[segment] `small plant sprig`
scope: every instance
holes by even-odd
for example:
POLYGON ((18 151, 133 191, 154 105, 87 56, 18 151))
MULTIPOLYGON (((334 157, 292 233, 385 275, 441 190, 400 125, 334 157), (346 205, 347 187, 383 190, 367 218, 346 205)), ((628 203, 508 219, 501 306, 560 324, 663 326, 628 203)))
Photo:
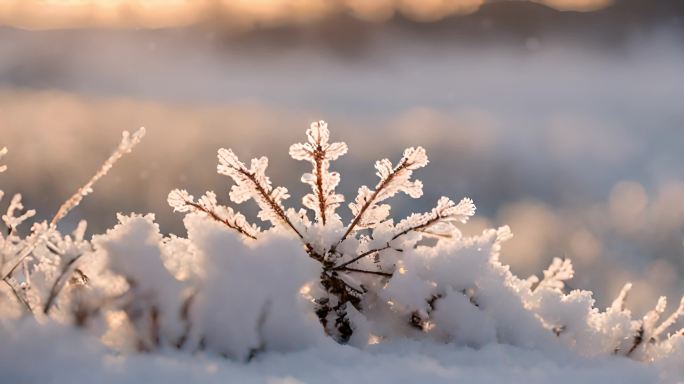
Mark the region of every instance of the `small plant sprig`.
MULTIPOLYGON (((88 279, 77 267, 78 260, 87 252, 91 250, 88 242, 84 240, 86 221, 81 221, 72 236, 62 236, 57 230, 58 223, 68 215, 88 195, 93 192, 94 185, 111 170, 117 161, 130 152, 140 143, 145 134, 145 128, 141 128, 132 134, 127 131, 123 132, 121 141, 109 158, 105 161, 91 178, 61 205, 49 223, 36 223, 32 226, 30 234, 23 239, 17 232, 16 228, 37 214, 34 210, 24 210, 21 194, 15 194, 2 218, 8 233, 2 240, 2 246, 0 250, 0 279, 10 290, 17 301, 21 304, 25 314, 38 314, 49 315, 60 293, 69 282, 73 273, 83 274, 82 282, 88 279), (35 254, 44 252, 57 256, 59 265, 56 276, 45 294, 32 292, 31 279, 32 270, 46 257, 35 254)), ((0 152, 0 160, 8 151, 4 147, 0 152)), ((6 171, 7 167, 3 165, 0 168, 0 173, 6 171)), ((4 193, 0 189, 0 200, 4 193)))
MULTIPOLYGON (((349 304, 359 311, 363 311, 361 302, 368 289, 351 274, 371 275, 381 279, 391 278, 395 270, 368 269, 358 265, 363 259, 373 256, 380 259, 385 250, 401 250, 405 237, 450 237, 457 233, 456 223, 465 223, 476 212, 472 200, 466 198, 457 204, 444 196, 431 212, 411 215, 394 226, 389 218, 390 206, 383 202, 401 192, 413 198, 422 197, 422 181, 412 179, 414 172, 428 164, 427 152, 421 147, 408 147, 396 166, 387 158, 374 163, 379 181, 373 189, 363 186, 359 188, 357 197, 349 205, 353 217, 350 223, 344 228, 336 211, 344 201, 344 196, 334 191, 340 182, 340 174, 329 169, 332 162, 348 152, 347 144, 340 142, 330 142, 330 134, 326 121, 313 122, 306 132, 307 142, 294 144, 288 149, 292 159, 310 162, 313 171, 303 174, 301 181, 311 186, 311 192, 303 197, 302 205, 314 213, 313 222, 308 218, 305 211, 284 207, 283 203, 289 196, 288 190, 283 186, 274 187, 266 173, 268 161, 267 157, 253 158, 248 168, 231 149, 219 148, 217 172, 231 178, 234 183, 229 194, 230 200, 239 204, 251 199, 255 201, 260 210, 257 217, 287 231, 301 240, 305 253, 321 264, 320 283, 326 294, 313 300, 317 306, 316 312, 327 332, 343 342, 348 341, 353 331, 347 313, 349 304), (356 243, 345 248, 361 248, 370 244, 361 233, 389 226, 393 228, 391 234, 383 244, 352 254, 341 249, 344 243, 356 243), (338 233, 338 239, 321 244, 314 228, 320 228, 331 233, 338 233)), ((230 208, 218 205, 215 192, 208 192, 197 204, 186 190, 174 190, 169 194, 168 202, 175 211, 199 213, 237 232, 248 240, 256 240, 260 230, 230 208)))

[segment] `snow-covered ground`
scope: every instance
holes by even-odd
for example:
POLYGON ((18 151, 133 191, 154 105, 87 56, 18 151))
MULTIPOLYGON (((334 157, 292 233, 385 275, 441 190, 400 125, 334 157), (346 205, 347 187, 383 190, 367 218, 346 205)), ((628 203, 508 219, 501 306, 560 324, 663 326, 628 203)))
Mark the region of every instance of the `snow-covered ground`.
POLYGON ((456 383, 622 383, 674 383, 684 381, 684 371, 680 362, 666 360, 655 363, 636 362, 622 357, 581 358, 569 353, 547 353, 505 345, 489 345, 477 350, 453 345, 407 340, 371 346, 364 350, 335 344, 283 354, 267 353, 246 364, 208 355, 195 355, 173 352, 150 355, 143 354, 122 356, 105 350, 100 344, 69 328, 37 326, 32 322, 10 325, 5 323, 0 330, 0 370, 3 384, 35 383, 167 383, 289 383, 456 383))

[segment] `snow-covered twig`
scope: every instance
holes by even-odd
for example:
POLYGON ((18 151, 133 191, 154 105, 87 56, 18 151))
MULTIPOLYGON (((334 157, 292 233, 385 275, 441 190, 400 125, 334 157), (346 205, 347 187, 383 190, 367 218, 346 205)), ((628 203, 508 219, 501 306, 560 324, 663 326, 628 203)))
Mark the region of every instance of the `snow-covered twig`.
POLYGON ((328 217, 334 215, 337 208, 344 200, 344 195, 334 193, 341 176, 336 172, 330 172, 329 167, 331 161, 335 160, 347 152, 347 145, 341 142, 329 143, 330 134, 325 121, 313 122, 306 132, 308 143, 293 144, 290 148, 289 153, 294 160, 305 160, 312 164, 312 173, 307 173, 302 176, 302 182, 310 185, 313 193, 303 197, 302 202, 304 206, 314 211, 318 219, 326 226, 328 217))
POLYGON ((247 222, 245 216, 235 211, 228 207, 218 205, 215 193, 211 192, 207 192, 198 202, 195 202, 193 197, 185 190, 176 189, 169 193, 167 201, 174 211, 183 213, 192 212, 201 213, 248 238, 255 240, 260 230, 258 227, 247 222))
POLYGON ((395 166, 387 159, 378 160, 375 165, 380 181, 376 186, 374 192, 364 185, 360 188, 356 199, 350 205, 354 218, 337 244, 338 245, 348 237, 358 226, 365 227, 384 221, 389 213, 389 205, 376 205, 399 192, 403 192, 414 198, 422 197, 422 184, 419 180, 411 181, 412 172, 427 165, 428 159, 423 147, 412 147, 406 149, 400 162, 395 166))
POLYGON ((130 153, 136 145, 140 143, 145 134, 145 128, 142 127, 131 135, 127 130, 123 132, 121 142, 111 156, 107 159, 93 176, 67 200, 61 206, 50 222, 51 227, 55 225, 62 219, 72 210, 79 205, 83 198, 92 193, 94 184, 109 172, 116 162, 126 154, 130 153))

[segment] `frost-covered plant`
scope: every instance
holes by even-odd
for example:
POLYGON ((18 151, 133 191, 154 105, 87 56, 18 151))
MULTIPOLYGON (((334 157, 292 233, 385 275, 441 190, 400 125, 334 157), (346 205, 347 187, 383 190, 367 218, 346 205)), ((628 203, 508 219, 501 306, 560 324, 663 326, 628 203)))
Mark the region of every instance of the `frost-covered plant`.
MULTIPOLYGON (((240 161, 231 149, 220 149, 218 153, 218 172, 231 178, 235 184, 230 191, 230 199, 237 204, 253 199, 260 209, 258 216, 261 220, 270 222, 274 231, 287 232, 299 239, 306 254, 318 264, 320 277, 315 285, 308 286, 316 313, 326 332, 342 343, 349 341, 356 327, 349 316, 376 305, 365 298, 379 298, 383 283, 392 277, 400 260, 397 254, 413 248, 424 237, 449 238, 460 236, 454 224, 465 223, 476 209, 470 199, 463 199, 458 205, 447 198, 441 198, 431 212, 412 215, 395 225, 388 219, 390 206, 382 203, 400 192, 415 198, 422 196, 422 182, 412 179, 413 171, 425 166, 428 161, 424 148, 407 148, 400 162, 394 166, 387 158, 376 162, 377 174, 380 180, 373 189, 366 186, 361 187, 355 200, 349 206, 354 218, 345 228, 336 210, 344 201, 344 197, 334 191, 340 181, 339 173, 330 171, 330 162, 347 153, 346 143, 331 142, 326 122, 321 121, 312 124, 307 131, 307 142, 292 145, 289 152, 292 158, 309 162, 313 169, 302 176, 302 182, 310 185, 312 192, 304 196, 301 203, 313 213, 313 222, 306 211, 285 208, 282 203, 290 195, 285 187, 273 187, 266 173, 268 159, 264 157, 252 160, 249 167, 240 161)), ((259 228, 247 222, 244 216, 218 204, 214 192, 208 192, 196 202, 186 190, 175 190, 170 193, 168 202, 176 211, 199 213, 219 222, 236 231, 248 241, 255 241, 261 233, 259 228)))
MULTIPOLYGON (((289 351, 334 341, 360 347, 397 338, 422 338, 475 347, 497 342, 544 350, 569 348, 583 355, 621 355, 645 361, 684 353, 684 329, 668 335, 684 311, 684 302, 669 316, 660 322, 666 306, 665 297, 641 319, 634 319, 624 303, 631 287, 628 283, 611 306, 602 311, 595 307, 591 291, 567 290, 565 283, 575 275, 570 260, 555 259, 541 277, 518 278, 498 259, 504 242, 512 236, 508 227, 484 230, 479 236, 464 236, 458 228, 476 213, 472 199, 439 198, 432 210, 395 221, 390 217, 389 199, 401 194, 421 198, 423 185, 412 174, 429 163, 424 148, 407 148, 397 164, 385 159, 376 162, 377 185, 360 187, 357 196, 347 204, 352 218, 345 224, 338 213, 346 198, 336 191, 341 175, 331 170, 332 161, 347 153, 347 144, 331 141, 326 123, 320 120, 307 129, 307 142, 290 146, 290 156, 312 166, 300 179, 312 189, 302 200, 303 209, 296 210, 283 204, 290 197, 286 188, 273 185, 266 173, 268 158, 262 157, 243 164, 231 149, 219 149, 217 172, 233 180, 228 198, 237 205, 252 199, 259 207, 258 217, 267 228, 260 228, 236 210, 220 203, 217 194, 209 191, 197 199, 185 190, 173 190, 167 200, 174 210, 185 214, 186 237, 162 235, 152 215, 119 215, 119 225, 87 242, 83 237, 84 225, 69 237, 59 234, 55 224, 90 190, 91 182, 70 199, 50 223, 34 224, 31 233, 23 238, 14 228, 34 214, 24 211, 19 197, 12 200, 8 214, 3 217, 9 233, 0 237, 0 257, 4 288, 15 312, 0 309, 0 319, 23 313, 73 325, 99 337, 106 344, 121 351, 153 351, 167 348, 209 352, 246 362, 263 351, 289 351)), ((141 136, 127 136, 104 169, 138 142, 141 136)), ((98 172, 92 183, 105 173, 98 172)))
MULTIPOLYGON (((397 222, 390 218, 389 199, 401 193, 417 199, 422 195, 422 182, 413 178, 413 172, 428 164, 427 152, 421 147, 406 149, 396 165, 387 159, 377 161, 375 166, 379 180, 375 187, 361 186, 355 199, 348 204, 353 219, 344 225, 337 211, 346 199, 335 191, 341 176, 331 170, 331 162, 348 152, 346 144, 331 141, 327 124, 319 120, 306 131, 307 142, 291 145, 289 153, 293 159, 309 162, 311 170, 300 179, 312 189, 302 200, 303 209, 286 208, 283 203, 290 196, 286 188, 273 185, 266 173, 268 158, 253 159, 248 167, 229 149, 219 149, 217 172, 234 180, 228 197, 237 205, 253 199, 259 209, 258 218, 271 224, 265 231, 247 221, 245 216, 219 203, 215 192, 208 192, 196 201, 186 190, 173 190, 167 200, 175 211, 187 214, 188 241, 183 248, 205 264, 203 276, 194 276, 212 289, 231 295, 238 289, 240 299, 224 297, 226 323, 236 318, 248 317, 254 333, 240 354, 244 356, 270 343, 264 339, 261 317, 278 317, 272 303, 286 298, 311 316, 315 314, 325 333, 339 342, 360 345, 396 337, 425 337, 475 346, 498 342, 542 348, 557 348, 559 339, 583 354, 620 354, 634 356, 639 349, 644 358, 669 345, 663 342, 664 331, 672 326, 681 313, 681 308, 658 327, 654 325, 665 306, 660 306, 642 320, 635 321, 621 303, 602 312, 594 308, 590 291, 564 292, 565 281, 574 277, 570 260, 555 259, 542 278, 519 279, 498 261, 501 244, 512 235, 507 227, 485 231, 479 236, 465 238, 457 228, 475 213, 473 201, 466 198, 457 203, 443 196, 431 211, 412 215, 397 222), (265 245, 273 242, 288 243, 279 247, 275 257, 264 251, 265 245), (295 284, 283 295, 285 281, 295 284), (275 270, 276 279, 264 270, 275 270), (302 308, 301 296, 309 303, 302 308), (259 268, 246 266, 258 262, 259 268), (239 287, 231 279, 242 281, 239 287)), ((281 322, 283 335, 293 323, 281 322)), ((212 343, 206 336, 199 336, 207 346, 212 343)), ((199 287, 197 298, 207 295, 199 287)), ((204 321, 213 314, 202 313, 204 321)))
MULTIPOLYGON (((76 292, 82 290, 88 281, 88 277, 77 264, 80 258, 93 250, 90 243, 84 239, 87 224, 83 220, 71 235, 62 235, 57 229, 57 224, 87 196, 96 182, 105 175, 120 158, 131 151, 141 140, 146 131, 142 128, 132 135, 125 131, 119 145, 91 179, 62 204, 50 222, 33 222, 28 235, 23 236, 18 229, 20 225, 30 219, 37 213, 33 210, 24 210, 20 193, 13 196, 2 220, 7 231, 0 236, 0 277, 5 289, 20 305, 18 315, 50 316, 63 290, 69 291, 74 295, 62 295, 62 297, 77 296, 76 292)), ((11 308, 4 306, 4 310, 0 312, 1 317, 13 314, 11 308)), ((63 311, 58 316, 73 316, 78 319, 78 311, 69 314, 63 311)), ((3 148, 0 152, 0 158, 6 154, 7 150, 3 148)), ((7 168, 0 165, 0 172, 4 172, 7 168)), ((4 193, 0 190, 0 200, 4 193)))

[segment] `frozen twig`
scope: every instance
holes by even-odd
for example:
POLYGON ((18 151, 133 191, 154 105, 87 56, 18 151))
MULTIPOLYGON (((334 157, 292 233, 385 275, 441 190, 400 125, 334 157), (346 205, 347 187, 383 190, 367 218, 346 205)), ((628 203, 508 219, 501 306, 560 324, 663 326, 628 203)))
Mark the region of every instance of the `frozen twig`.
POLYGON ((422 195, 422 184, 419 180, 411 181, 413 171, 423 167, 429 162, 425 150, 421 147, 406 149, 402 158, 397 166, 393 167, 391 162, 387 159, 378 160, 375 165, 380 181, 376 186, 374 192, 365 186, 360 187, 357 198, 350 205, 354 218, 337 244, 338 245, 348 237, 358 225, 363 227, 379 223, 385 219, 389 213, 389 206, 377 204, 401 191, 416 199, 422 195))
POLYGON ((314 211, 318 219, 325 225, 329 216, 334 215, 336 209, 344 200, 344 195, 334 193, 341 176, 336 172, 329 172, 330 161, 335 160, 347 152, 347 145, 341 142, 329 143, 329 132, 326 121, 313 122, 306 132, 308 143, 293 144, 289 151, 290 156, 296 160, 304 160, 310 162, 313 168, 312 173, 303 174, 301 181, 312 186, 312 194, 307 194, 302 200, 304 206, 314 211))
POLYGON ((228 207, 218 205, 214 192, 208 192, 196 203, 193 197, 186 191, 177 189, 170 192, 167 200, 169 205, 177 212, 185 213, 190 212, 201 213, 248 238, 255 240, 259 232, 259 228, 247 222, 246 218, 241 214, 228 207))
POLYGON ((93 176, 67 200, 62 204, 57 212, 51 220, 50 225, 54 226, 72 210, 79 205, 83 198, 92 193, 94 184, 109 172, 115 163, 126 154, 130 153, 136 145, 140 143, 145 134, 145 128, 141 128, 131 135, 127 130, 123 132, 121 142, 111 156, 107 159, 93 176))

